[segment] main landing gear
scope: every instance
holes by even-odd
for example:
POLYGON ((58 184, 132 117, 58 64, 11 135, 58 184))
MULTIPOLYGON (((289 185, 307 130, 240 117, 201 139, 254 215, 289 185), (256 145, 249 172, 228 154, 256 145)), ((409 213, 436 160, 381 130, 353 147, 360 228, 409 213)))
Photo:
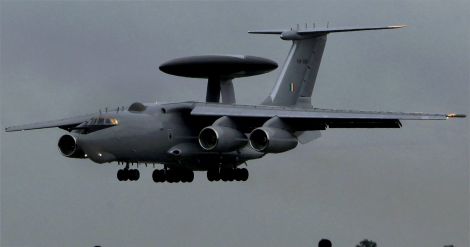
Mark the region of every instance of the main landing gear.
POLYGON ((117 179, 120 181, 136 181, 140 178, 140 174, 139 170, 135 169, 130 169, 126 167, 127 168, 118 170, 117 175, 117 179))
POLYGON ((194 173, 192 170, 186 169, 164 169, 162 170, 156 169, 152 174, 153 181, 156 183, 160 183, 164 182, 175 183, 181 182, 185 183, 192 182, 194 179, 194 173))
POLYGON ((249 173, 247 169, 245 168, 220 168, 220 170, 217 166, 217 168, 212 168, 207 171, 207 179, 212 182, 213 181, 217 181, 221 180, 225 182, 230 181, 245 181, 249 178, 249 173))

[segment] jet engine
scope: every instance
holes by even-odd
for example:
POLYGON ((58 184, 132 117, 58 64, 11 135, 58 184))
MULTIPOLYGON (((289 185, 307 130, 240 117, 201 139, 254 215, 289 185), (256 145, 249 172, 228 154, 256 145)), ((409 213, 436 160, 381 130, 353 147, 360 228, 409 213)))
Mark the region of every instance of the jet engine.
POLYGON ((199 143, 203 149, 210 151, 224 152, 228 152, 236 150, 246 145, 247 139, 245 135, 236 129, 228 127, 222 126, 213 125, 204 128, 200 131, 199 136, 199 143))
POLYGON ((60 151, 65 157, 72 158, 86 158, 84 151, 78 146, 76 137, 69 135, 64 135, 59 139, 58 144, 58 146, 60 151))
POLYGON ((297 138, 293 134, 288 131, 279 128, 265 127, 261 127, 253 130, 249 137, 249 142, 252 148, 259 152, 270 153, 279 153, 287 151, 292 149, 296 147, 298 143, 297 138))

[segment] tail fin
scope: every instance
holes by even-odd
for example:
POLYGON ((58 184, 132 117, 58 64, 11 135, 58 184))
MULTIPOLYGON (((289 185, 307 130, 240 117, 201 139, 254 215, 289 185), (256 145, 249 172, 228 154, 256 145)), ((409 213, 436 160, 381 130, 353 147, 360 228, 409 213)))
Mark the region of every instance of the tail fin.
POLYGON ((251 31, 248 33, 257 34, 278 34, 282 40, 292 40, 292 45, 279 77, 269 97, 262 103, 266 105, 294 106, 303 107, 311 107, 311 98, 325 45, 328 33, 372 30, 389 29, 393 29, 405 27, 403 24, 398 26, 375 27, 355 28, 321 28, 301 30, 271 30, 251 31))

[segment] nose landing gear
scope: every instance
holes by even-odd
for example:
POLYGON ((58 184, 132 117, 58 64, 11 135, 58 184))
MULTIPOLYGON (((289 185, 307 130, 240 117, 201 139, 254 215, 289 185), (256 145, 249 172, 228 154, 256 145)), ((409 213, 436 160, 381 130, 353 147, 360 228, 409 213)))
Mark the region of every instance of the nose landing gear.
POLYGON ((117 179, 120 181, 135 181, 139 180, 140 176, 140 174, 139 170, 135 169, 129 169, 129 164, 127 161, 126 165, 127 166, 123 169, 118 170, 117 175, 117 179))
POLYGON ((117 179, 120 181, 136 181, 140 178, 140 174, 139 170, 135 169, 131 169, 125 168, 126 169, 122 169, 118 170, 117 175, 117 179))

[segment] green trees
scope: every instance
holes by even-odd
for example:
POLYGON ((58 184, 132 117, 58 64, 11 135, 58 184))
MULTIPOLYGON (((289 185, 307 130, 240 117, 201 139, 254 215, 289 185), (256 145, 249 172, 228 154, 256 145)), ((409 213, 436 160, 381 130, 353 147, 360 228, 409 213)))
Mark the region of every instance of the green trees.
POLYGON ((363 240, 357 245, 355 246, 358 247, 377 247, 377 244, 373 241, 365 239, 363 240))

